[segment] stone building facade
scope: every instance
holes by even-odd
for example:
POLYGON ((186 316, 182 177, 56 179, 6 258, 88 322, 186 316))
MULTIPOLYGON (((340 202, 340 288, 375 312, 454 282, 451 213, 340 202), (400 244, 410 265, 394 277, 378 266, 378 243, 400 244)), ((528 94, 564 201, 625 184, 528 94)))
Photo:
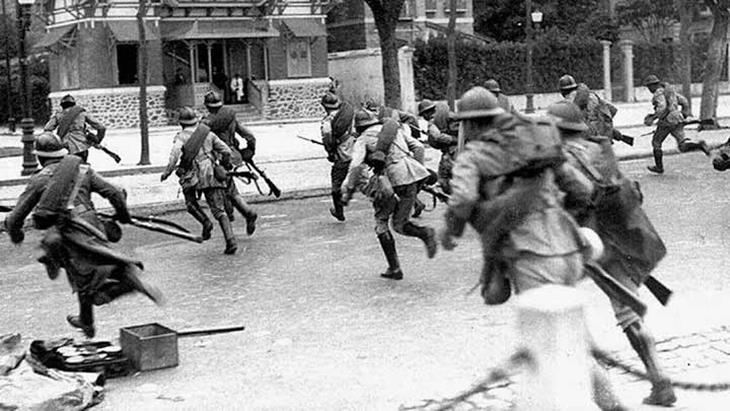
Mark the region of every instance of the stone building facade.
MULTIPOLYGON (((208 90, 220 91, 226 103, 244 110, 257 109, 263 118, 274 119, 324 115, 308 107, 294 108, 291 96, 305 96, 311 101, 311 93, 322 88, 311 84, 328 84, 327 48, 325 16, 331 5, 326 1, 273 1, 247 0, 236 2, 213 0, 164 0, 152 3, 143 19, 149 61, 147 78, 149 113, 152 126, 174 121, 174 113, 180 106, 187 105, 202 110, 203 96, 208 90), (231 89, 231 81, 237 73, 244 81, 244 98, 238 101, 231 89)), ((50 82, 54 107, 58 97, 70 93, 90 110, 97 107, 106 110, 104 114, 93 111, 97 117, 110 117, 109 127, 132 127, 139 123, 137 102, 139 93, 138 63, 140 59, 139 27, 136 19, 138 3, 121 0, 110 0, 106 2, 73 2, 71 6, 67 0, 50 0, 44 3, 46 33, 34 46, 50 51, 50 82)))
MULTIPOLYGON (((372 12, 363 0, 344 0, 337 6, 331 9, 327 15, 328 47, 330 52, 375 48, 379 48, 379 39, 372 12)), ((417 39, 426 39, 445 29, 449 19, 449 0, 405 0, 403 6, 396 32, 396 36, 403 44, 411 45, 417 39)), ((456 30, 473 36, 474 13, 473 6, 473 0, 457 0, 456 10, 457 14, 456 30)))

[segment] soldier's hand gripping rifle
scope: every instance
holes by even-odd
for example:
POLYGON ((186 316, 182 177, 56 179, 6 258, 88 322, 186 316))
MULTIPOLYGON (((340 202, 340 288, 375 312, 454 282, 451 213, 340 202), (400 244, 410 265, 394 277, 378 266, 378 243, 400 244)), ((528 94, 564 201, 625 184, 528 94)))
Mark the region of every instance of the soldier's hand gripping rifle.
POLYGON ((281 195, 281 191, 270 178, 266 175, 264 171, 259 168, 252 160, 253 159, 245 161, 246 166, 248 167, 250 171, 255 171, 266 183, 269 188, 269 195, 273 195, 278 198, 281 195))
POLYGON ((91 132, 87 130, 86 135, 87 143, 91 145, 94 148, 102 151, 108 155, 117 163, 121 163, 121 157, 101 144, 97 136, 91 132))

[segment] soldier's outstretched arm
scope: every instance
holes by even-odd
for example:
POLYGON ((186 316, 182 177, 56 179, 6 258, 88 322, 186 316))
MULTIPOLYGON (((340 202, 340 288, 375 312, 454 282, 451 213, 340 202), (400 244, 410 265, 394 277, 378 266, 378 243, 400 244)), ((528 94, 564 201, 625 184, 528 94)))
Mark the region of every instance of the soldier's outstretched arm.
POLYGON ((22 242, 24 238, 23 229, 24 221, 39 201, 43 192, 43 187, 47 180, 40 184, 32 179, 19 198, 16 205, 11 212, 7 215, 4 223, 12 242, 17 244, 22 242))
POLYGON ((405 140, 407 144, 409 149, 413 154, 413 156, 419 163, 424 164, 425 160, 425 149, 423 143, 414 138, 409 134, 404 133, 405 140))
POLYGON ((572 209, 576 208, 580 209, 584 209, 591 206, 593 197, 596 187, 585 175, 572 164, 566 162, 557 168, 555 173, 556 177, 556 183, 561 190, 566 193, 565 203, 572 209))
POLYGON ((58 123, 57 116, 54 114, 44 126, 44 131, 51 131, 55 130, 58 126, 58 123))
POLYGON ((105 135, 106 131, 106 127, 98 120, 89 114, 85 112, 85 122, 97 131, 96 138, 97 136, 97 143, 101 142, 105 135))
POLYGON ((365 140, 362 137, 356 141, 352 148, 351 157, 351 161, 349 166, 348 173, 342 185, 343 199, 343 203, 346 205, 357 187, 362 174, 363 169, 366 165, 364 163, 367 151, 365 140))
POLYGON ((246 148, 251 149, 254 153, 256 149, 256 139, 254 135, 245 127, 236 120, 235 119, 236 124, 236 128, 235 130, 238 135, 245 140, 247 145, 246 148))
POLYGON ((480 159, 478 154, 468 149, 464 149, 457 157, 452 170, 452 178, 450 182, 452 191, 448 207, 448 212, 458 219, 467 221, 480 200, 480 193, 479 189, 481 177, 481 173, 479 167, 480 159))

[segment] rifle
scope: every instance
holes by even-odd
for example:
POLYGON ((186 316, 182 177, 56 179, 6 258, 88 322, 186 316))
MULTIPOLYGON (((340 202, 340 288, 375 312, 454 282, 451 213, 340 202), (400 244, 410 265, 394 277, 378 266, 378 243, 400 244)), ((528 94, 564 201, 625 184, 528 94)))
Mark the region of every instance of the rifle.
MULTIPOLYGON (((169 235, 202 244, 203 240, 200 236, 196 236, 192 234, 186 229, 173 222, 151 216, 147 217, 132 215, 131 220, 129 224, 136 227, 169 235)), ((114 219, 116 216, 105 213, 97 213, 99 217, 110 219, 114 219)))
POLYGON ((422 185, 421 190, 432 195, 433 197, 437 199, 443 203, 448 204, 449 199, 450 201, 450 196, 430 186, 423 186, 422 185))
POLYGON ((245 162, 249 169, 254 171, 264 179, 270 190, 269 195, 273 195, 278 198, 281 194, 281 191, 270 178, 266 175, 264 171, 259 168, 253 161, 254 160, 250 160, 245 162))
POLYGON ((647 309, 646 304, 642 301, 633 293, 603 270, 600 266, 593 262, 587 262, 584 266, 584 271, 609 298, 614 299, 628 306, 641 317, 645 316, 647 309))
POLYGON ((662 305, 666 306, 673 292, 653 276, 649 276, 645 281, 644 284, 647 288, 657 299, 662 305))
POLYGON ((324 143, 320 141, 304 137, 300 135, 296 135, 296 137, 309 142, 319 145, 324 146, 324 143))
POLYGON ((121 157, 101 144, 102 143, 94 141, 98 141, 96 135, 91 132, 87 130, 86 133, 87 142, 90 146, 94 148, 102 151, 108 155, 117 163, 121 163, 121 157))
POLYGON ((0 205, 0 212, 7 213, 12 212, 14 208, 15 207, 10 206, 0 205))

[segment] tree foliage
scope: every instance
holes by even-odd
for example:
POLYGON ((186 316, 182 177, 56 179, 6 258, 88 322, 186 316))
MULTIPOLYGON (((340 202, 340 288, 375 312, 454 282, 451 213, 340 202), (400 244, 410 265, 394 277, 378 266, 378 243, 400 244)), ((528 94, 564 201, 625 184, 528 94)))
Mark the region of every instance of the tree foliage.
MULTIPOLYGON (((609 20, 607 11, 602 0, 574 0, 570 2, 555 0, 546 0, 533 5, 533 11, 538 10, 543 12, 544 18, 542 26, 545 30, 555 31, 567 36, 575 35, 601 39, 615 40, 618 33, 618 27, 609 20)), ((524 1, 504 0, 474 0, 475 19, 474 30, 478 33, 495 38, 498 41, 525 41, 525 23, 526 13, 524 1)))
POLYGON ((679 14, 674 0, 634 0, 629 2, 623 2, 618 4, 616 9, 620 24, 632 27, 642 37, 644 41, 651 43, 659 42, 664 38, 672 35, 671 29, 674 24, 679 21, 679 14))

